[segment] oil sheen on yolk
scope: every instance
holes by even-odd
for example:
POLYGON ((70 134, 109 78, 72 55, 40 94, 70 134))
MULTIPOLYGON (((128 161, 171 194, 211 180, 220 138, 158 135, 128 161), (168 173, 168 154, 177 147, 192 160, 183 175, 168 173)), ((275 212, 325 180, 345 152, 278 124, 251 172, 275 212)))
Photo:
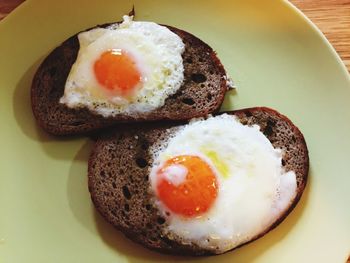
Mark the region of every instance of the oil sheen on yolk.
POLYGON ((174 213, 187 217, 193 217, 198 216, 206 212, 213 204, 217 196, 218 186, 215 174, 209 165, 202 159, 196 156, 183 155, 169 159, 157 173, 158 180, 157 189, 158 198, 174 213), (175 185, 167 180, 165 175, 166 169, 173 165, 182 165, 188 170, 184 181, 177 185, 175 185))
POLYGON ((127 96, 131 94, 134 90, 137 84, 140 82, 141 76, 132 58, 119 49, 114 50, 110 50, 105 52, 95 61, 94 66, 94 71, 96 78, 100 84, 110 91, 114 91, 123 96, 127 96))

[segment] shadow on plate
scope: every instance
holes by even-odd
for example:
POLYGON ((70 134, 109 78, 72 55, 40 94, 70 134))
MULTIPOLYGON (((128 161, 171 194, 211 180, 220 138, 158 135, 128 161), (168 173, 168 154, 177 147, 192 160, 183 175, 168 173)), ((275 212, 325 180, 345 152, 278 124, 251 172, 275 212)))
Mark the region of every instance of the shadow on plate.
MULTIPOLYGON (((105 244, 113 249, 116 254, 126 256, 129 262, 167 262, 193 260, 194 261, 208 262, 214 260, 214 257, 200 257, 196 258, 188 257, 179 257, 160 254, 146 249, 126 238, 121 232, 117 230, 103 219, 101 215, 96 211, 91 201, 87 185, 87 162, 92 146, 92 141, 87 141, 78 152, 75 157, 71 167, 68 181, 67 190, 69 204, 72 211, 77 220, 97 238, 102 239, 105 244)), ((302 216, 309 199, 312 172, 310 168, 309 178, 306 189, 299 203, 287 218, 276 228, 261 238, 253 242, 234 251, 215 257, 215 261, 222 262, 251 262, 270 249, 285 237, 302 216)))
POLYGON ((235 88, 226 92, 223 103, 222 104, 220 108, 220 111, 230 111, 235 110, 234 104, 234 100, 238 93, 236 88, 235 88))
POLYGON ((78 139, 75 137, 56 137, 49 134, 42 130, 37 124, 32 111, 31 104, 31 99, 30 95, 31 85, 33 77, 43 58, 40 58, 31 65, 24 73, 18 82, 14 91, 13 96, 13 102, 12 102, 14 114, 18 126, 24 135, 30 139, 41 143, 40 145, 47 154, 53 158, 58 159, 71 160, 74 155, 74 152, 71 153, 67 152, 67 142, 68 144, 72 141, 78 139))

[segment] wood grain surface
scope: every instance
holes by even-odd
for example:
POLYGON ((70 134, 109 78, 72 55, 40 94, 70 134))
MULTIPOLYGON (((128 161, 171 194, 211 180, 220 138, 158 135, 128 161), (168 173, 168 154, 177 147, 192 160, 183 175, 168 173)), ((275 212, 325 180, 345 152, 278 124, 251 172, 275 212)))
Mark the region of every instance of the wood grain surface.
MULTIPOLYGON (((298 8, 315 23, 318 28, 322 31, 338 53, 349 71, 350 71, 350 0, 291 0, 289 1, 298 8)), ((21 3, 25 0, 0 0, 0 20, 2 19, 21 3)))
POLYGON ((290 2, 300 9, 307 17, 311 19, 314 23, 324 34, 336 50, 342 59, 348 70, 350 71, 350 0, 290 0, 290 2))

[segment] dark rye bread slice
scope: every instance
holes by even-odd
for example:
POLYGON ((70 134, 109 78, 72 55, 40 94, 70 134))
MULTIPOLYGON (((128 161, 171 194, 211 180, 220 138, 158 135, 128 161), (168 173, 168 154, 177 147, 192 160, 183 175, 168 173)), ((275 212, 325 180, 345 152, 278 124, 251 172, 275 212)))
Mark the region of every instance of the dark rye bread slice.
MULTIPOLYGON (((207 255, 216 254, 216 252, 200 248, 194 244, 185 244, 175 238, 168 235, 164 235, 162 231, 167 223, 152 202, 152 196, 149 190, 149 171, 154 159, 148 150, 151 145, 158 145, 176 131, 183 124, 165 123, 154 123, 142 127, 130 126, 116 131, 112 131, 97 140, 89 160, 88 177, 89 189, 93 203, 104 218, 131 239, 153 250, 165 253, 181 255, 207 255)), ((250 108, 227 113, 236 115, 243 124, 249 125, 258 124, 265 135, 271 142, 275 148, 284 149, 282 164, 287 171, 294 170, 297 177, 297 194, 290 206, 271 226, 247 242, 248 243, 262 236, 278 225, 291 211, 299 200, 306 185, 309 166, 308 150, 303 135, 295 125, 285 116, 269 108, 250 108)))
MULTIPOLYGON (((177 93, 167 98, 164 106, 150 112, 130 115, 120 114, 112 118, 105 118, 92 113, 87 109, 71 109, 60 103, 58 103, 64 92, 65 83, 71 68, 75 61, 79 50, 79 42, 76 34, 65 41, 51 52, 42 63, 38 69, 32 81, 31 94, 32 109, 37 122, 43 129, 52 134, 57 135, 62 135, 85 134, 122 122, 133 122, 157 120, 185 120, 194 117, 204 116, 210 113, 218 111, 222 103, 226 91, 228 87, 224 68, 212 48, 198 38, 187 32, 173 27, 166 26, 172 31, 181 37, 185 45, 185 50, 182 56, 184 65, 184 83, 177 93)), ((112 24, 105 24, 98 27, 106 27, 112 24)))

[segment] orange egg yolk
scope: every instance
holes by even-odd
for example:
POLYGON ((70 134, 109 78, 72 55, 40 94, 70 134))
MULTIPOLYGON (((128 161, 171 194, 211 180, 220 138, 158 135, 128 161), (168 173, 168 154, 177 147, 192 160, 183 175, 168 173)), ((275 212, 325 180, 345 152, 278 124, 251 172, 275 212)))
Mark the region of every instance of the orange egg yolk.
POLYGON ((134 60, 124 52, 119 49, 117 50, 110 50, 103 53, 101 55, 94 63, 94 73, 98 82, 109 91, 112 91, 120 95, 125 96, 132 94, 141 79, 141 75, 136 65, 134 60))
POLYGON ((159 199, 174 213, 187 217, 193 217, 198 216, 206 212, 212 205, 217 197, 218 189, 218 185, 215 174, 209 165, 202 159, 196 156, 182 155, 170 159, 158 170, 157 175, 158 182, 157 185, 157 194, 159 199), (172 180, 167 180, 166 169, 174 165, 180 165, 186 168, 186 175, 183 181, 178 184, 171 183, 172 180))

